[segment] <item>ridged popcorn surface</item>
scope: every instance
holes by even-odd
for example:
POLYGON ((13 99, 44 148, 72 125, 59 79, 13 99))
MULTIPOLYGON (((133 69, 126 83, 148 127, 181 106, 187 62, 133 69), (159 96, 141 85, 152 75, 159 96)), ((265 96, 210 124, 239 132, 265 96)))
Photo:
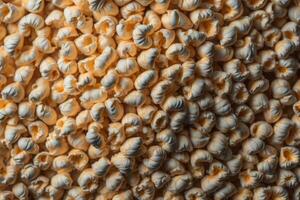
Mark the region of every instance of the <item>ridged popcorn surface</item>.
POLYGON ((0 200, 300 200, 300 62, 300 0, 0 0, 0 200))

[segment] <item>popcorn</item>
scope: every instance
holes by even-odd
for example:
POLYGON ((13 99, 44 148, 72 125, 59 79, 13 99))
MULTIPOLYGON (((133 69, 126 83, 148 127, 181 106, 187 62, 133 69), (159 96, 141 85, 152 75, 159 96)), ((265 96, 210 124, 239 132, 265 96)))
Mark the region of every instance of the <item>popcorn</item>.
POLYGON ((299 150, 300 140, 300 82, 298 78, 300 38, 300 1, 278 0, 175 0, 13 0, 0 3, 0 199, 64 199, 129 200, 133 199, 152 200, 232 199, 237 200, 271 198, 282 199, 300 199, 300 154, 299 150))

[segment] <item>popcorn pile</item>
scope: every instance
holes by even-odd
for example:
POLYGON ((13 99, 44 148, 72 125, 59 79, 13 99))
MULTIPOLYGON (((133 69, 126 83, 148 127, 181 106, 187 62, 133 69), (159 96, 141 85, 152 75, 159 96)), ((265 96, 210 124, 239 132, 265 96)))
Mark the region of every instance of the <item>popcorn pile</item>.
POLYGON ((300 79, 298 74, 300 42, 300 0, 47 0, 1 0, 0 8, 0 200, 26 199, 48 200, 221 200, 225 199, 240 200, 300 200, 300 79))

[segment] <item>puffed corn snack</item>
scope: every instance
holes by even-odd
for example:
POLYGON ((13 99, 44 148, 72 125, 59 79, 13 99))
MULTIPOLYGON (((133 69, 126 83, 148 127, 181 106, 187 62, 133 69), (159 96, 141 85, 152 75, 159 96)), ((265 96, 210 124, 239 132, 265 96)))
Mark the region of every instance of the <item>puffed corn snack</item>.
POLYGON ((0 200, 193 200, 300 200, 300 22, 300 0, 0 0, 0 200))

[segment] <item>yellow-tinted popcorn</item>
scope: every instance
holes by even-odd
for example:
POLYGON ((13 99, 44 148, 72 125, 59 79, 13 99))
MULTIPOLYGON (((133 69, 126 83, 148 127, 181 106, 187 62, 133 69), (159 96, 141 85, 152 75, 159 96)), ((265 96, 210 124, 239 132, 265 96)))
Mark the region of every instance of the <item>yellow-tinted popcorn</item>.
POLYGON ((159 14, 161 14, 165 13, 168 9, 169 6, 171 2, 170 0, 166 0, 162 1, 158 0, 154 0, 151 4, 150 7, 153 11, 159 14))
POLYGON ((175 10, 168 10, 167 13, 163 14, 161 18, 162 24, 166 29, 175 29, 179 27, 180 27, 186 30, 192 27, 192 24, 188 17, 182 12, 177 9, 173 9, 175 10))
POLYGON ((186 200, 231 199, 235 200, 290 199, 299 199, 300 125, 300 82, 298 77, 300 37, 300 0, 292 0, 143 0, 4 0, 0 6, 0 200, 21 199, 94 200, 186 200))
POLYGON ((171 180, 171 179, 170 175, 164 172, 160 171, 158 171, 154 172, 151 176, 151 180, 154 184, 156 188, 160 189, 161 188, 171 180))
POLYGON ((70 175, 68 173, 62 172, 60 173, 58 173, 52 177, 51 178, 50 184, 54 187, 58 189, 68 189, 70 188, 72 184, 72 180, 70 175))
POLYGON ((29 192, 27 187, 26 185, 22 183, 17 183, 19 184, 15 184, 12 189, 12 191, 17 198, 19 199, 23 199, 25 200, 29 198, 28 196, 29 192))
POLYGON ((53 158, 50 154, 49 152, 43 151, 45 152, 40 152, 36 155, 35 156, 33 160, 33 164, 39 168, 39 169, 43 170, 47 170, 52 164, 53 158))
POLYGON ((229 132, 229 145, 231 146, 235 146, 239 144, 248 137, 249 137, 249 129, 246 124, 242 123, 244 122, 239 122, 236 128, 230 131, 229 132))
POLYGON ((98 178, 95 172, 92 168, 87 168, 82 171, 77 180, 78 185, 79 185, 84 192, 95 192, 98 188, 98 178))

